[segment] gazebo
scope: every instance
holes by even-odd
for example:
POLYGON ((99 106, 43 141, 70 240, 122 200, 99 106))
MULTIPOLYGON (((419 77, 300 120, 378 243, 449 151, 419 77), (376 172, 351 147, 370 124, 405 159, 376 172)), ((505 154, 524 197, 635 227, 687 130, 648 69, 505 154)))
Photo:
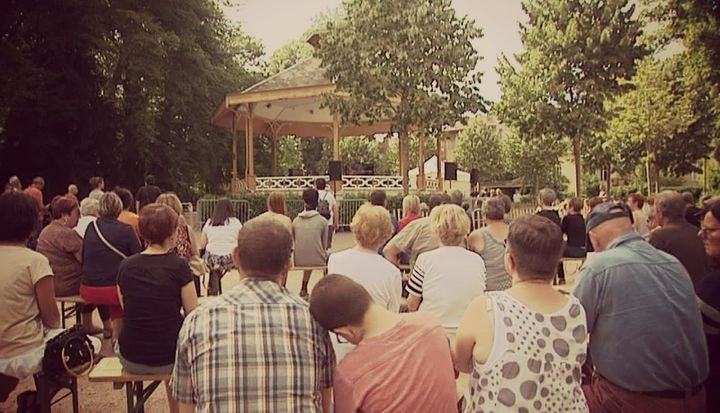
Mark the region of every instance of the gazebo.
MULTIPOLYGON (((332 139, 333 151, 333 160, 341 160, 340 139, 345 136, 367 136, 391 132, 391 123, 388 118, 375 123, 365 122, 358 124, 342 124, 339 116, 322 107, 323 95, 335 92, 335 85, 326 78, 319 59, 310 57, 242 91, 228 94, 214 113, 212 124, 231 130, 233 142, 232 191, 239 191, 243 186, 249 191, 301 189, 311 184, 316 177, 279 177, 277 165, 277 139, 282 136, 321 137, 332 139), (271 177, 257 177, 255 173, 254 156, 254 140, 259 135, 270 136, 272 145, 271 177), (238 131, 245 131, 246 161, 243 182, 238 174, 238 131)), ((344 176, 342 185, 355 189, 403 189, 401 176, 344 176)), ((425 190, 425 181, 422 169, 424 158, 421 152, 418 164, 421 169, 418 178, 418 189, 425 190)), ((438 150, 443 145, 441 136, 438 140, 438 150)), ((308 41, 312 44, 318 40, 313 37, 308 41)), ((400 170, 409 167, 401 162, 400 170)))

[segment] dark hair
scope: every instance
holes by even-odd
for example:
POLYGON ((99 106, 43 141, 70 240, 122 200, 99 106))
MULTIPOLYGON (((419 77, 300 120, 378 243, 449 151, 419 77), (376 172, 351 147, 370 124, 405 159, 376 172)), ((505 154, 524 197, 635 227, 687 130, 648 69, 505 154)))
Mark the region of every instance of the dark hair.
POLYGON ((326 180, 323 178, 319 178, 315 180, 315 185, 317 189, 318 190, 324 190, 326 187, 326 180))
POLYGON ((369 200, 372 205, 381 206, 381 207, 385 207, 387 195, 386 194, 383 190, 374 190, 371 194, 369 200))
POLYGON ((134 198, 132 194, 128 189, 121 187, 117 187, 113 190, 118 196, 121 200, 123 207, 123 209, 128 210, 134 210, 134 198))
POLYGON ((293 238, 287 227, 275 220, 255 218, 249 221, 243 226, 238 235, 239 265, 245 276, 271 279, 275 280, 287 267, 293 250, 293 238))
POLYGON ((575 212, 581 212, 583 208, 583 203, 581 199, 577 197, 573 197, 569 199, 568 204, 575 212))
POLYGON ((302 197, 307 209, 312 210, 317 208, 318 203, 319 195, 317 190, 313 188, 306 188, 303 192, 302 197))
POLYGON ((636 192, 632 193, 628 196, 628 200, 632 203, 636 203, 638 207, 639 208, 643 208, 645 202, 645 198, 642 193, 636 192))
POLYGON ((442 193, 441 195, 440 193, 441 205, 450 204, 452 203, 452 199, 450 195, 446 193, 442 193))
POLYGON ((707 205, 703 211, 703 218, 709 211, 715 219, 719 221, 720 221, 720 200, 715 200, 707 205))
POLYGON ((682 220, 684 219, 687 206, 686 201, 682 195, 676 191, 666 190, 656 195, 656 210, 660 211, 664 217, 671 221, 682 220))
POLYGON ((145 183, 148 185, 154 185, 156 181, 154 176, 150 174, 148 174, 145 178, 145 183))
POLYGON ((503 203, 504 209, 504 213, 509 214, 512 210, 513 203, 511 198, 507 195, 503 193, 503 194, 498 196, 498 197, 503 203))
POLYGON ((464 197, 462 192, 459 190, 455 190, 450 194, 451 202, 452 203, 461 206, 464 197))
POLYGON ((563 252, 563 242, 562 233, 559 226, 547 218, 537 215, 529 215, 516 218, 510 226, 507 241, 508 251, 516 263, 518 274, 525 279, 538 279, 551 280, 556 274, 559 262, 563 252))
POLYGON ((682 197, 685 203, 695 205, 696 203, 695 198, 693 193, 688 191, 686 191, 682 193, 682 197))
POLYGON ((221 226, 226 225, 226 223, 230 218, 234 217, 234 212, 233 207, 229 199, 225 198, 220 198, 215 205, 213 214, 209 224, 212 226, 221 226))
POLYGON ((94 176, 96 177, 92 177, 89 179, 89 183, 92 188, 92 189, 96 189, 104 182, 104 178, 102 177, 94 176))
POLYGON ((310 312, 317 322, 327 330, 331 330, 345 326, 356 326, 361 324, 366 313, 372 302, 372 298, 364 287, 346 276, 335 274, 330 274, 320 279, 313 289, 310 299, 310 312))
POLYGON ((167 205, 156 203, 151 203, 142 208, 139 215, 139 228, 140 234, 144 240, 151 244, 160 244, 173 235, 177 229, 178 219, 177 213, 167 205))
POLYGON ((596 206, 602 203, 603 203, 602 199, 596 196, 588 199, 587 203, 590 210, 591 211, 596 206))
POLYGON ((429 210, 431 210, 437 206, 443 204, 443 200, 442 196, 438 193, 433 193, 429 198, 427 203, 429 210))
POLYGON ((9 192, 0 195, 0 242, 25 242, 34 231, 39 221, 38 206, 36 201, 30 196, 20 192, 9 192))
POLYGON ((77 200, 69 197, 60 196, 54 198, 50 206, 51 215, 53 219, 58 219, 65 215, 72 213, 72 211, 79 208, 79 204, 77 200))

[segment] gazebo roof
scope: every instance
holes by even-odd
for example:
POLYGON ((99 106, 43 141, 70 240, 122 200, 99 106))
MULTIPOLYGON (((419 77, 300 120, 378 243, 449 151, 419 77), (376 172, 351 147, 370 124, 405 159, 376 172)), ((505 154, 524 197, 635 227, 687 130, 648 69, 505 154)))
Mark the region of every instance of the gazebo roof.
MULTIPOLYGON (((228 129, 232 129, 233 112, 236 114, 237 130, 245 130, 249 112, 249 105, 253 107, 253 130, 255 135, 291 135, 303 137, 332 137, 334 117, 328 108, 322 108, 323 94, 334 92, 335 85, 325 77, 320 58, 310 57, 242 91, 228 94, 213 116, 212 123, 228 129)), ((379 133, 387 133, 390 129, 390 121, 386 120, 372 124, 368 123, 357 125, 339 125, 339 136, 368 135, 379 133)))

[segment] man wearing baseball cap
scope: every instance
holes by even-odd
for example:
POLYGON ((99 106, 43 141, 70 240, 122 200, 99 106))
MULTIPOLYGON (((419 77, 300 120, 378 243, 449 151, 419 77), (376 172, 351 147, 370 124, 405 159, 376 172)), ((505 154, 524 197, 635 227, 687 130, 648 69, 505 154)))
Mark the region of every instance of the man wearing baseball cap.
POLYGON ((700 314, 688 273, 676 258, 653 247, 634 231, 630 218, 630 212, 625 205, 606 202, 595 207, 588 215, 587 224, 588 235, 597 253, 587 259, 578 277, 578 283, 574 291, 586 310, 590 340, 590 358, 594 370, 591 382, 583 388, 591 412, 705 412, 705 395, 703 383, 708 374, 708 356, 700 314))

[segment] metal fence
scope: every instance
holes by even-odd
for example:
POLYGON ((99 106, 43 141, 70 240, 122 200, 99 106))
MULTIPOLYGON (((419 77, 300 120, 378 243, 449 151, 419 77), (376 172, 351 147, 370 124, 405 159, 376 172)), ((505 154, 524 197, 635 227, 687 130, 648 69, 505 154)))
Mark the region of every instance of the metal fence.
MULTIPOLYGON (((201 199, 197 201, 197 224, 200 228, 212 216, 215 206, 219 199, 201 199)), ((230 201, 232 205, 235 216, 243 223, 249 219, 249 202, 245 200, 237 200, 231 199, 230 201)))

